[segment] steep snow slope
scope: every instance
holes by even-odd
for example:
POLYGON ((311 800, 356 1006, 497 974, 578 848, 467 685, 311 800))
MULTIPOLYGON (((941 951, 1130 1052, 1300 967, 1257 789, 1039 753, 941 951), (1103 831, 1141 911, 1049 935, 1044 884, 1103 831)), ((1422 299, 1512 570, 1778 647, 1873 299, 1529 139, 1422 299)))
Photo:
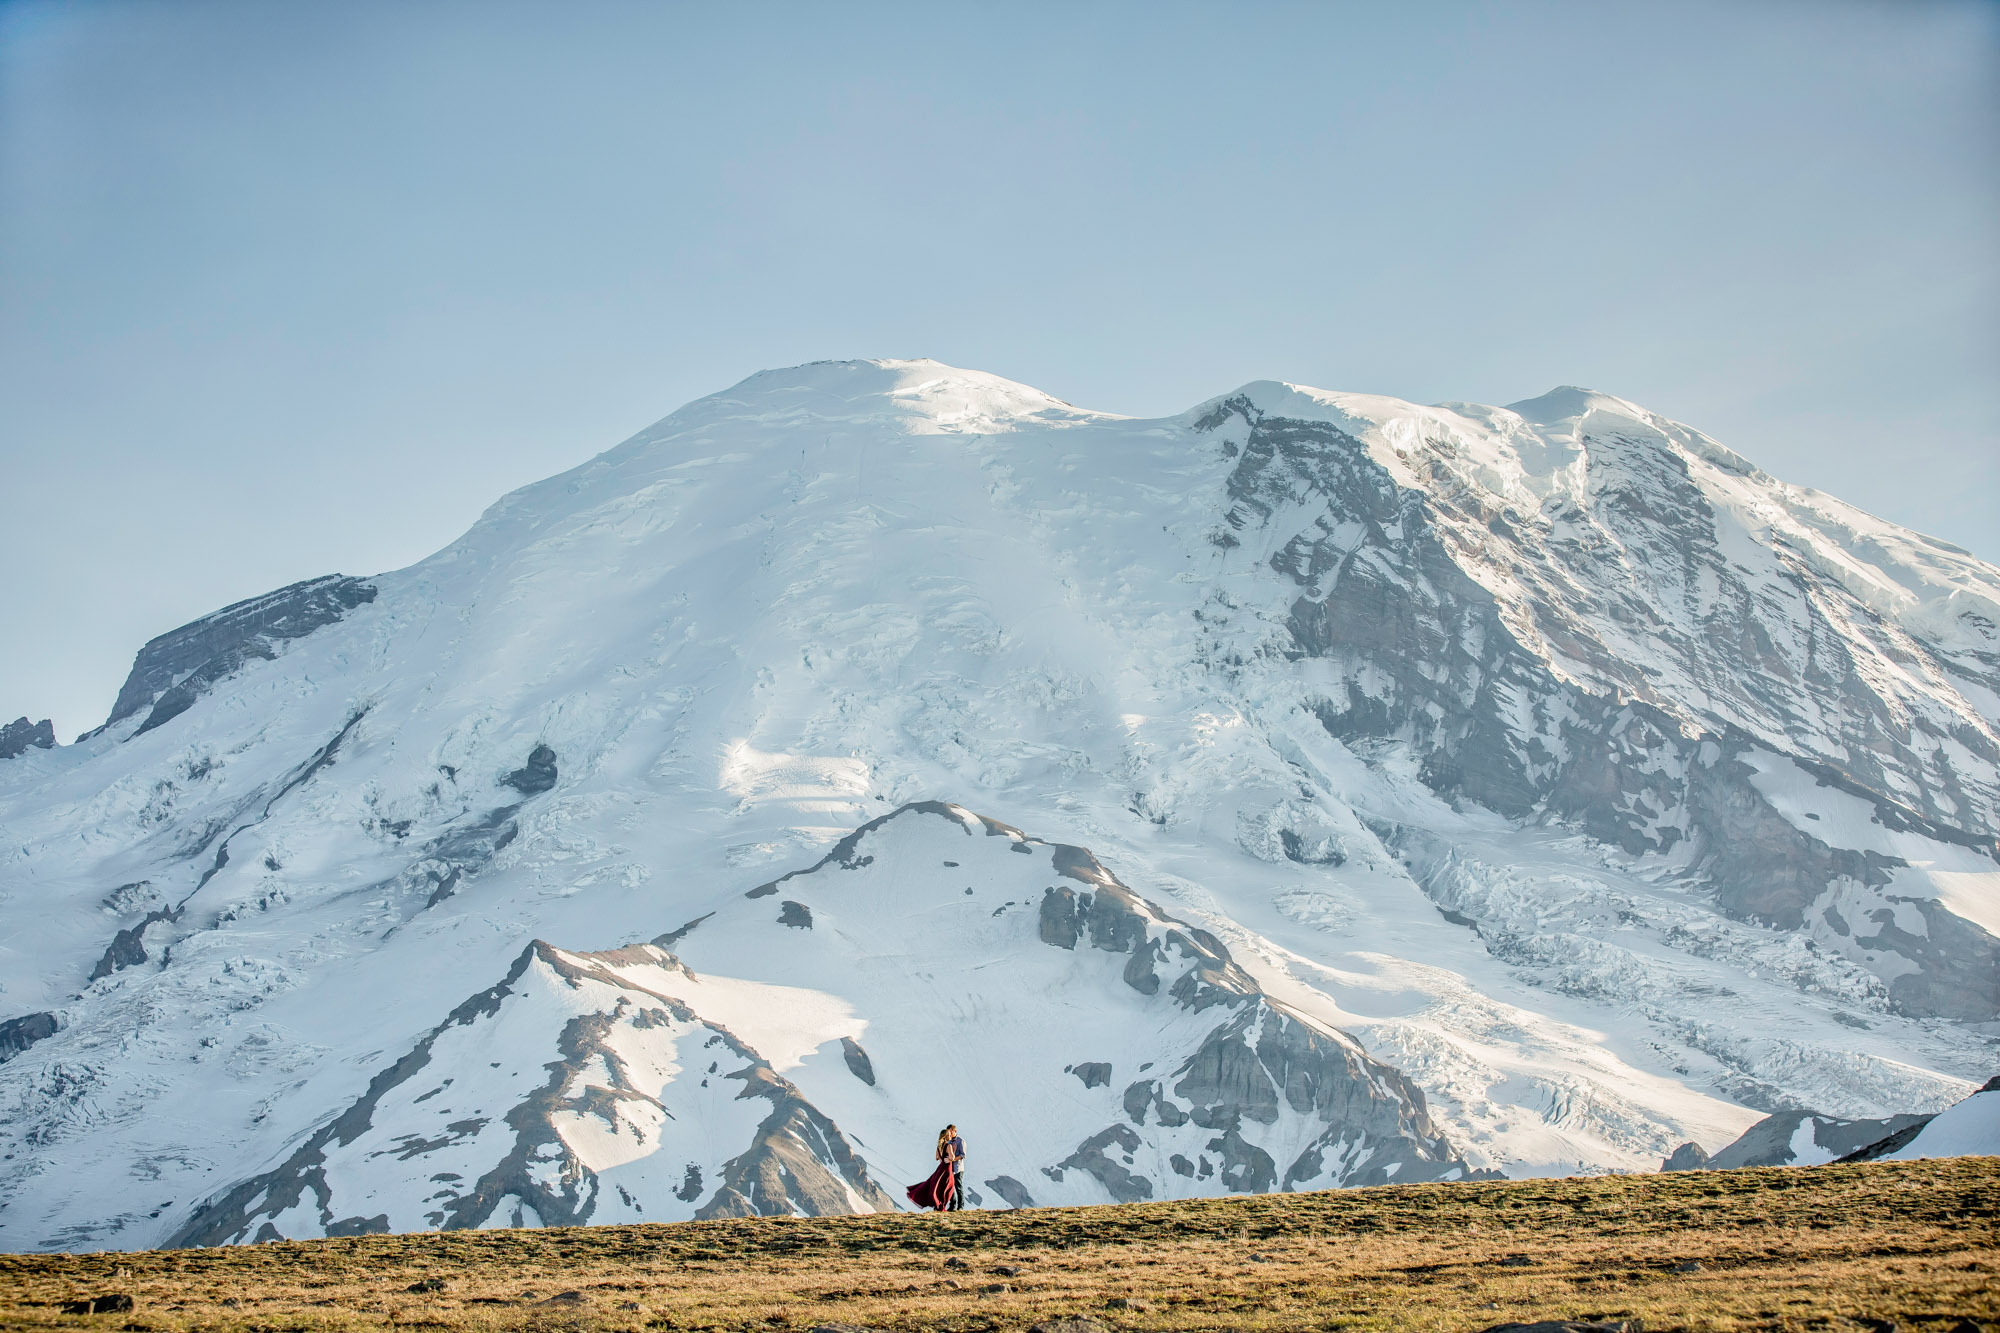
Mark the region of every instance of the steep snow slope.
MULTIPOLYGON (((681 1216, 717 1199, 730 1162, 754 1207, 864 1206, 921 1174, 933 1121, 957 1118, 979 1156, 1041 1203, 1120 1196, 1087 1147, 1157 1195, 1263 1182, 1205 1175, 1152 1103, 1122 1101, 1140 1062, 1182 1062, 1214 1030, 1112 1026, 1070 1051, 1071 1009, 1106 988, 1150 1013, 1118 976, 1047 972, 1057 952, 1016 912, 1027 895, 1059 885, 967 879, 1015 907, 936 941, 953 966, 980 974, 928 1028, 911 1024, 939 1000, 913 966, 854 992, 823 978, 867 971, 868 933, 764 920, 777 906, 742 897, 895 807, 940 800, 1086 848, 1149 916, 1211 933, 1249 989, 1329 1058, 1370 1061, 1410 1160, 1513 1172, 1649 1168, 1687 1139, 1720 1146, 1768 1111, 1802 1104, 1839 1117, 1939 1110, 1991 1071, 2000 875, 1995 874, 1995 702, 2000 702, 2000 577, 1990 566, 1823 498, 1772 481, 1702 435, 1580 390, 1509 408, 1425 407, 1260 383, 1168 420, 1126 421, 928 361, 828 363, 768 373, 692 405, 593 461, 498 502, 462 540, 408 570, 273 593, 150 644, 120 697, 120 717, 81 742, 0 762, 0 1243, 17 1249, 567 1216, 520 1189, 478 1192, 522 1142, 627 1188, 634 1216, 681 1216), (744 1104, 688 1088, 683 1049, 727 1029, 744 1104), (788 1016, 766 1039, 737 1026, 747 1009, 697 1001, 664 981, 678 960, 711 993, 788 1016), (594 1040, 609 1058, 553 1086, 570 1023, 622 1015, 594 1040), (1091 1113, 1057 1116, 1060 1141, 1006 1142, 1042 1110, 1049 1078, 1091 1113), (494 1077, 437 1096, 406 1060, 426 1057, 494 1077), (654 1151, 617 1162, 616 1140, 654 1111, 654 1151), (1068 997, 1010 1019, 995 998, 1061 987, 1068 997), (460 1182, 416 1170, 427 1153, 458 1153, 460 1182), (873 1088, 846 1071, 844 1037, 867 1051, 873 1088), (797 1145, 765 1131, 791 1095, 797 1145), (717 914, 671 943, 644 945, 664 927, 717 914), (1111 1064, 1101 1087, 1060 1067, 1111 1064), (520 1128, 573 1113, 575 1134, 520 1128)), ((1348 1121, 1296 1113, 1243 1133, 1274 1165, 1272 1186, 1348 1121)), ((914 948, 900 880, 868 929, 914 948)))

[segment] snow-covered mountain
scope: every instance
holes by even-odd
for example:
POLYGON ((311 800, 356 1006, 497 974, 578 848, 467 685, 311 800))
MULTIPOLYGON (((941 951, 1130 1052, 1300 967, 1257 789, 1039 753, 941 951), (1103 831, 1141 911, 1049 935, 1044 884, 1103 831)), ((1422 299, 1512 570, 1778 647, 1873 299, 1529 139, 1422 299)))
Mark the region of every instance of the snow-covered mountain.
POLYGON ((988 1207, 1574 1170, 1652 1169, 1683 1141, 1717 1149, 1778 1109, 1852 1119, 1941 1110, 1987 1079, 2000 1053, 2000 572, 1960 551, 1768 477, 1705 436, 1618 399, 1569 388, 1502 410, 1254 384, 1162 421, 1085 412, 1018 384, 929 362, 835 362, 764 373, 682 410, 586 465, 503 498, 458 542, 410 569, 363 579, 329 576, 239 604, 146 644, 105 728, 0 763, 0 1245, 20 1249, 192 1243, 346 1231, 895 1207, 948 1119, 967 1137, 970 1184, 988 1207))

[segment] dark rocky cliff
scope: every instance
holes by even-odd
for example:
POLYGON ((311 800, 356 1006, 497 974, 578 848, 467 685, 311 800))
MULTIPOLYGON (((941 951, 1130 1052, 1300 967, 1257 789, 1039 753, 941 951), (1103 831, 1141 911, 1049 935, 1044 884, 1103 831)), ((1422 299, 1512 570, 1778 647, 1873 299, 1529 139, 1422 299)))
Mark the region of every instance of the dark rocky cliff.
POLYGON ((149 710, 138 732, 149 731, 185 711, 203 692, 250 660, 274 658, 277 644, 310 634, 376 598, 376 588, 361 579, 332 574, 300 582, 229 606, 149 641, 138 653, 104 726, 108 727, 143 710, 149 710))
POLYGON ((0 727, 0 760, 16 757, 30 748, 54 748, 56 741, 51 719, 44 719, 37 723, 31 722, 25 715, 0 727))

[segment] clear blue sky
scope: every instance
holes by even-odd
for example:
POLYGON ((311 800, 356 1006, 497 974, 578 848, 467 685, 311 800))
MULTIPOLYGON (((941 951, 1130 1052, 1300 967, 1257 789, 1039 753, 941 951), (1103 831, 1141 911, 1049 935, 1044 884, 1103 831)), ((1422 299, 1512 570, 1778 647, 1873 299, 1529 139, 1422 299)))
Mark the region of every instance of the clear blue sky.
POLYGON ((1773 472, 2000 559, 2000 6, 1984 3, 1167 4, 229 4, 176 2, 0 6, 0 717, 54 715, 62 738, 101 721, 139 643, 222 604, 311 574, 394 569, 444 545, 504 490, 583 460, 679 405, 761 368, 820 358, 923 355, 1005 374, 1094 409, 1165 415, 1256 377, 1438 400, 1514 401, 1571 382, 1619 394, 1702 428, 1773 472))

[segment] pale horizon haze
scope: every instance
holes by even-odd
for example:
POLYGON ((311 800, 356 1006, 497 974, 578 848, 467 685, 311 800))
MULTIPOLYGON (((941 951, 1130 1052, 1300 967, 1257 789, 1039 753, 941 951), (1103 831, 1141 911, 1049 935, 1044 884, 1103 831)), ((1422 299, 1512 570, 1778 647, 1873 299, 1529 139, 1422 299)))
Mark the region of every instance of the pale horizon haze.
POLYGON ((1935 3, 923 6, 362 3, 321 6, 188 2, 0 4, 0 626, 0 719, 53 717, 62 742, 100 722, 142 642, 221 606, 308 576, 399 569, 451 541, 502 493, 586 460, 689 401, 767 368, 820 359, 925 356, 1010 377, 1094 410, 1160 417, 1258 378, 1435 401, 1515 402, 1570 383, 1625 397, 1704 431, 1783 480, 1819 489, 1995 561, 2000 548, 2000 4, 1935 3))

